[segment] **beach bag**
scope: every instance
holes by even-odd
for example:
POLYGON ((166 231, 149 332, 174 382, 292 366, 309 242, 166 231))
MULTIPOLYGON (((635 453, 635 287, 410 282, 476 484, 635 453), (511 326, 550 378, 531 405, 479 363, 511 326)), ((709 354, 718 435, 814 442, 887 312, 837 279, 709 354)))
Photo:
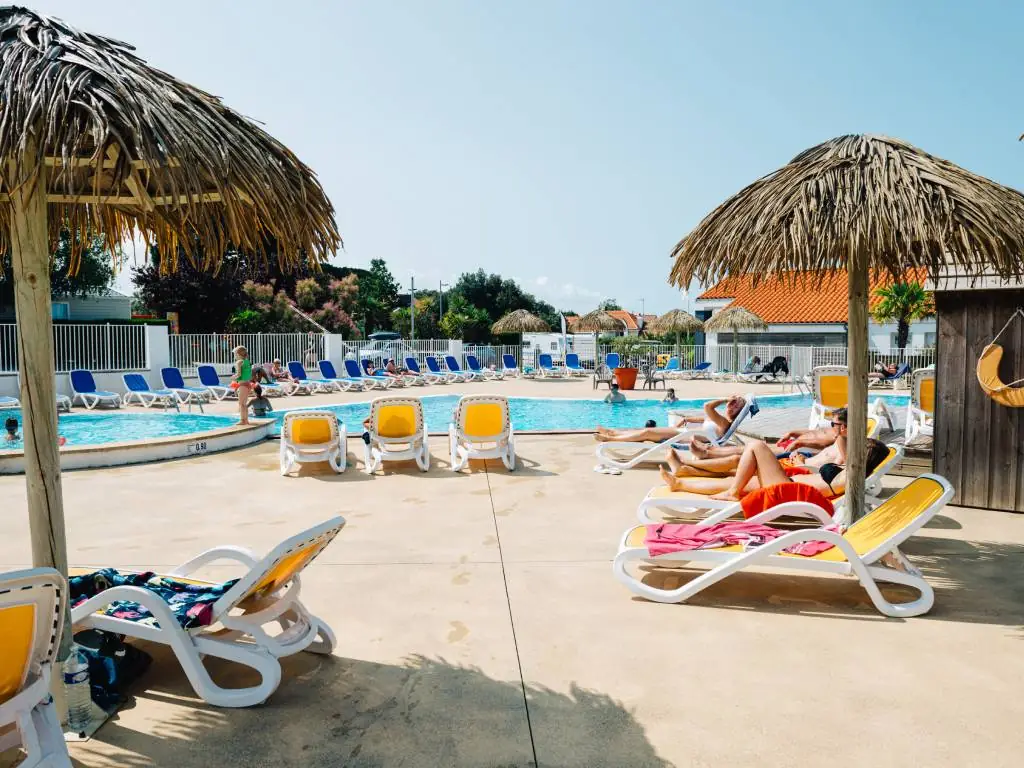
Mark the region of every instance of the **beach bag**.
POLYGON ((91 629, 74 634, 74 641, 88 660, 92 701, 108 712, 127 697, 130 686, 147 670, 152 660, 150 655, 123 640, 122 636, 108 632, 91 629))

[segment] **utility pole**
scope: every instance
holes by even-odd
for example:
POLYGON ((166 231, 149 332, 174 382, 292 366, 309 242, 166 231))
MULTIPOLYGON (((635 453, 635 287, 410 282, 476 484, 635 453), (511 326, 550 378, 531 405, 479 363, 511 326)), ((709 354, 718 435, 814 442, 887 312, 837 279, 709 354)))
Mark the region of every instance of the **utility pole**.
POLYGON ((411 327, 410 340, 415 340, 415 279, 413 275, 410 280, 410 305, 411 327))
POLYGON ((443 291, 445 287, 450 287, 450 284, 443 283, 443 281, 439 281, 439 306, 438 315, 439 321, 443 314, 443 291))

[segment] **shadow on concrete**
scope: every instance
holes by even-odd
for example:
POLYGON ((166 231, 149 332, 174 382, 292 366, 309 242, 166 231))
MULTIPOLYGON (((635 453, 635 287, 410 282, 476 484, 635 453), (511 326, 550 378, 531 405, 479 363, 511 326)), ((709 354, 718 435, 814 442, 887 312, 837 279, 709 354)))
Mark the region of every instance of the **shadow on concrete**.
MULTIPOLYGON (((432 765, 474 768, 535 766, 533 742, 540 766, 567 768, 671 767, 658 756, 631 712, 605 694, 574 687, 567 694, 528 685, 526 706, 521 682, 494 680, 475 668, 415 655, 399 666, 303 653, 285 660, 283 683, 266 704, 250 709, 215 709, 198 700, 174 659, 165 649, 146 645, 156 659, 136 696, 136 712, 122 712, 99 731, 88 747, 73 749, 76 766, 281 766, 368 768, 425 768, 432 765)), ((223 685, 252 684, 245 671, 210 661, 211 674, 223 685)))
MULTIPOLYGON (((1024 544, 967 541, 932 537, 915 537, 900 548, 920 570, 935 592, 935 604, 929 614, 912 620, 934 620, 1001 625, 1016 628, 1024 639, 1024 602, 1020 598, 1020 585, 1024 579, 1024 544)), ((748 571, 736 573, 690 599, 689 603, 704 606, 823 616, 851 620, 878 621, 902 621, 885 617, 877 612, 859 582, 854 577, 838 578, 781 571, 771 573, 748 571)), ((642 569, 644 584, 673 590, 704 572, 693 569, 671 569, 646 566, 642 569)), ((891 602, 908 601, 916 598, 917 592, 901 586, 883 585, 882 592, 891 602)))

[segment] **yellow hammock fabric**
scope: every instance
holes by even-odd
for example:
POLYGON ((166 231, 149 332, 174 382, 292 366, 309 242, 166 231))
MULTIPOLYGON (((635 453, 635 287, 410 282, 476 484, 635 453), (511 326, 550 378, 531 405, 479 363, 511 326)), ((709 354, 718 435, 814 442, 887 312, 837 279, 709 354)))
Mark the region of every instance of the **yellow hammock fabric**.
POLYGON ((1013 387, 1014 382, 1009 385, 1003 383, 999 375, 999 368, 1003 355, 1003 348, 999 344, 991 343, 985 347, 977 363, 976 373, 980 386, 989 398, 1002 405, 1014 408, 1024 408, 1024 388, 1013 387))

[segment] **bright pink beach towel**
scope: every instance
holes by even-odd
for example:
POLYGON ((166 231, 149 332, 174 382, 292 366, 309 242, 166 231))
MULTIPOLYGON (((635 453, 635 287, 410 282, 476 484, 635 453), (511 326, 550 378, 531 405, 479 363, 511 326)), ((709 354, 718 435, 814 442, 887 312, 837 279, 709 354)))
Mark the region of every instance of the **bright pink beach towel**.
MULTIPOLYGON (((696 524, 666 523, 646 525, 645 545, 652 557, 682 551, 700 549, 710 549, 735 545, 755 547, 778 538, 787 532, 770 526, 737 521, 730 521, 702 527, 696 524)), ((809 541, 796 544, 785 551, 804 556, 812 556, 832 548, 832 544, 820 541, 809 541)), ((825 530, 839 531, 838 526, 829 526, 825 530)))

